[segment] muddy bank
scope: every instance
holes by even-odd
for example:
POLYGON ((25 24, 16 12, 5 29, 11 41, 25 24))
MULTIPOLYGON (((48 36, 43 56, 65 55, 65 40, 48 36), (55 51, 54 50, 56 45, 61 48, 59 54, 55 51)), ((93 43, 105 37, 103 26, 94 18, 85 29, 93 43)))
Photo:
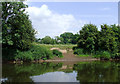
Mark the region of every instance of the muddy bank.
POLYGON ((67 53, 63 53, 64 58, 63 56, 63 58, 54 57, 53 59, 45 60, 45 62, 65 62, 66 61, 73 62, 77 61, 75 62, 82 61, 92 61, 99 60, 101 59, 92 58, 91 56, 87 57, 79 57, 73 54, 73 51, 68 51, 67 53))

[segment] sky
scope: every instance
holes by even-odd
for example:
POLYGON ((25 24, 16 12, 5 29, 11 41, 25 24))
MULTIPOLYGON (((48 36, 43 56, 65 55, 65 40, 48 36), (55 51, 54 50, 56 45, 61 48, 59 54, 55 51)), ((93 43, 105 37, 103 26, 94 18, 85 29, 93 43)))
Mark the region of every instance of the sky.
POLYGON ((71 32, 75 34, 76 33, 80 31, 85 24, 89 24, 90 23, 95 25, 99 28, 97 29, 100 30, 100 25, 103 24, 118 24, 118 2, 25 2, 29 7, 25 10, 28 12, 30 20, 32 21, 33 28, 37 31, 36 38, 42 38, 46 36, 51 36, 53 39, 56 36, 58 36, 63 33, 66 32, 71 32))

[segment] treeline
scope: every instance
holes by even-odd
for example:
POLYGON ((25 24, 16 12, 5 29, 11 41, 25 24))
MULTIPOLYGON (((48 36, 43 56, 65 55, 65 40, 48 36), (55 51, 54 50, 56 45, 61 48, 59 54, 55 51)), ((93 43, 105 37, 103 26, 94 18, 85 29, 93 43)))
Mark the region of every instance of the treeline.
POLYGON ((54 37, 56 38, 51 38, 50 36, 46 36, 43 38, 41 38, 37 39, 37 37, 35 41, 41 44, 76 44, 79 36, 79 34, 74 34, 70 32, 66 32, 62 34, 59 36, 54 37))
POLYGON ((87 54, 94 55, 94 57, 104 59, 108 59, 112 58, 115 59, 119 59, 120 57, 120 26, 114 25, 106 25, 108 24, 101 25, 101 30, 99 31, 97 27, 98 26, 96 26, 92 24, 87 24, 82 27, 82 30, 79 31, 80 34, 78 40, 77 47, 74 47, 75 52, 73 53, 78 54, 87 54))

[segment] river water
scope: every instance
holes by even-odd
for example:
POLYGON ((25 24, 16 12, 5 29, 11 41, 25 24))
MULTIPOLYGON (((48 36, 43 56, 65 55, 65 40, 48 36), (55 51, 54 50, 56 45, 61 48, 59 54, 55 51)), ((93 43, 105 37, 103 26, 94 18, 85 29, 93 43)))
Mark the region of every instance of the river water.
POLYGON ((73 62, 65 63, 55 63, 51 62, 47 63, 33 63, 15 64, 3 64, 2 69, 2 80, 1 78, 2 83, 13 82, 34 82, 32 83, 41 82, 74 82, 78 83, 87 82, 120 82, 120 62, 110 61, 93 61, 91 62, 85 62, 71 63, 73 62))

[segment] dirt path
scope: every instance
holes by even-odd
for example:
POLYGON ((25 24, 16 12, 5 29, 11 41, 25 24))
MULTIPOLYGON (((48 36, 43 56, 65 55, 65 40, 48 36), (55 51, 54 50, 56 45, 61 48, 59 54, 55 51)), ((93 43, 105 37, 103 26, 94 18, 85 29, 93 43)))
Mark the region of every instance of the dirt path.
POLYGON ((73 61, 71 62, 76 61, 88 61, 99 60, 91 57, 79 57, 74 55, 73 52, 74 51, 70 51, 66 53, 63 53, 63 56, 65 57, 61 58, 56 57, 52 58, 54 59, 46 60, 46 62, 50 62, 53 61, 51 62, 56 61, 73 61))

